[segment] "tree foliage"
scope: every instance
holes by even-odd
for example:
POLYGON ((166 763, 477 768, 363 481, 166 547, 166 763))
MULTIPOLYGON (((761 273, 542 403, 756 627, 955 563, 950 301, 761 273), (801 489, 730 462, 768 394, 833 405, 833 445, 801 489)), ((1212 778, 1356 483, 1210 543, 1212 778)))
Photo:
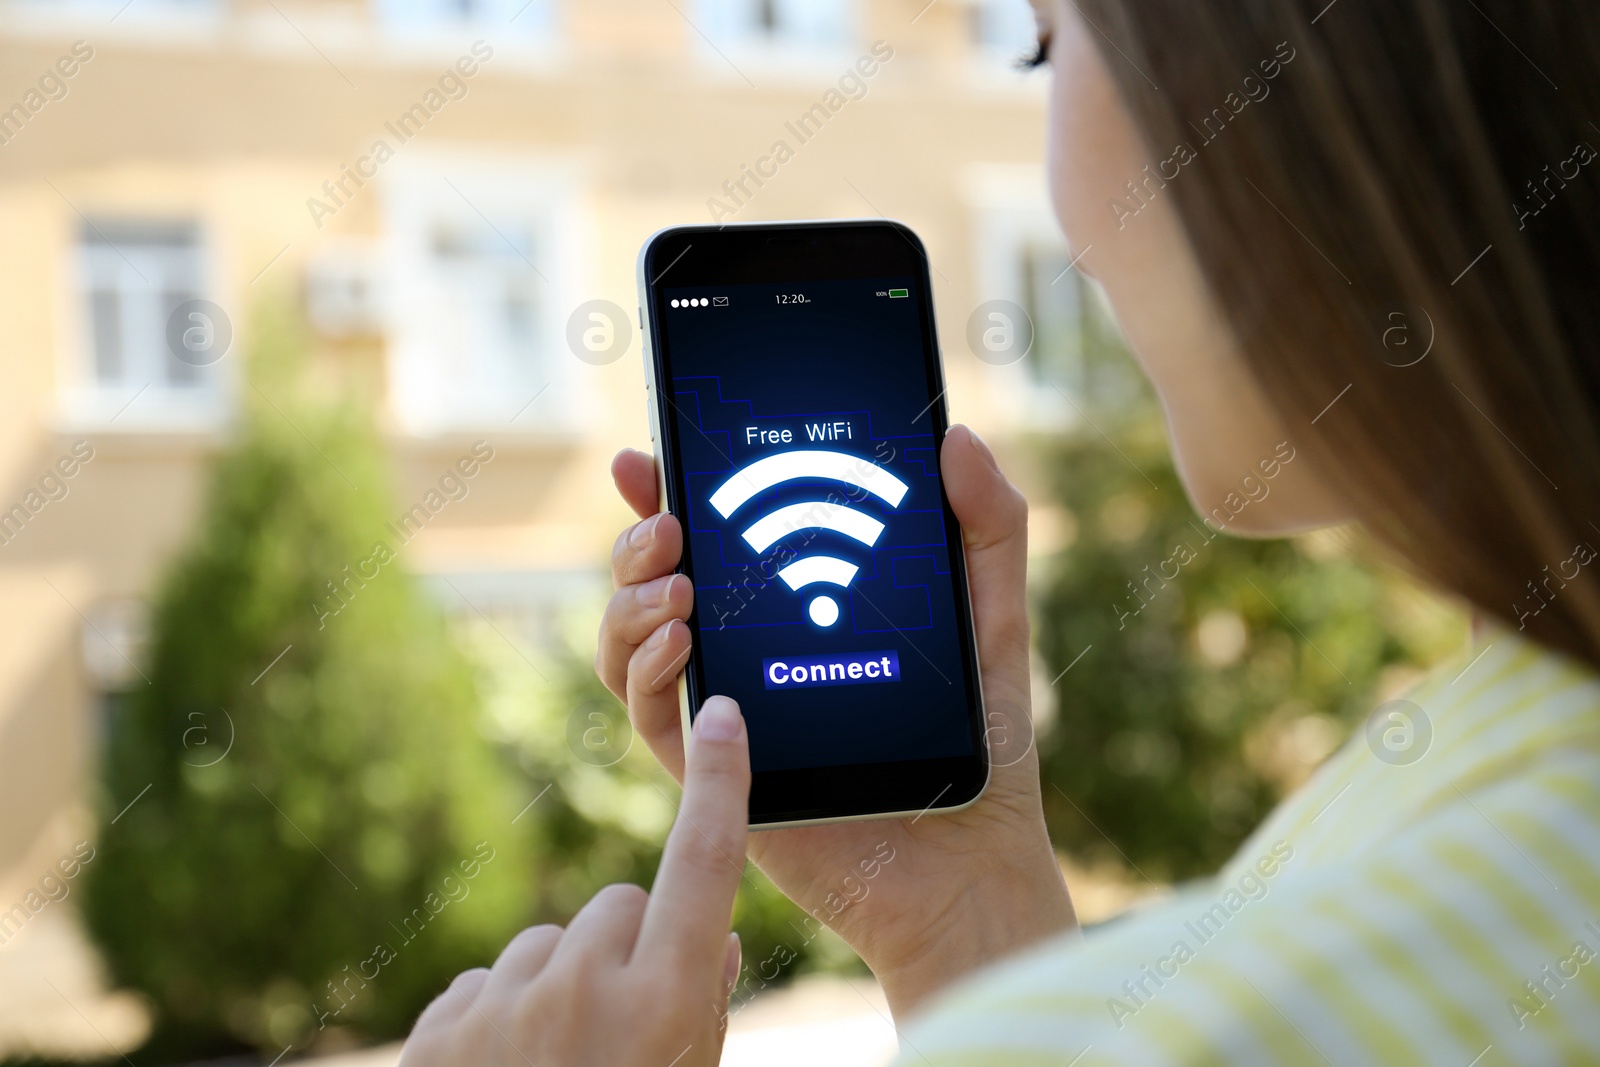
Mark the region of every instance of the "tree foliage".
POLYGON ((312 402, 297 321, 282 313, 261 316, 236 439, 216 463, 198 532, 167 575, 154 608, 150 662, 111 720, 104 759, 100 853, 86 869, 85 916, 118 981, 149 996, 159 1027, 146 1056, 194 1057, 246 1046, 277 1052, 339 1034, 362 1038, 394 1037, 455 972, 490 960, 528 913, 526 844, 509 822, 527 800, 506 759, 482 729, 475 675, 435 608, 394 558, 372 574, 376 547, 390 544, 388 471, 372 431, 353 404, 312 402))
POLYGON ((1035 588, 1037 642, 1058 710, 1040 741, 1047 813, 1055 842, 1073 853, 1131 864, 1152 879, 1183 879, 1207 873, 1221 864, 1280 799, 1363 720, 1383 694, 1460 645, 1465 633, 1461 617, 1391 571, 1366 561, 1349 531, 1292 540, 1246 540, 1226 533, 1261 494, 1307 473, 1292 445, 1241 470, 1239 489, 1202 518, 1184 496, 1152 403, 1148 399, 1120 411, 1099 411, 1096 421, 1117 443, 1088 432, 1043 445, 1062 522, 1074 536, 1035 588))

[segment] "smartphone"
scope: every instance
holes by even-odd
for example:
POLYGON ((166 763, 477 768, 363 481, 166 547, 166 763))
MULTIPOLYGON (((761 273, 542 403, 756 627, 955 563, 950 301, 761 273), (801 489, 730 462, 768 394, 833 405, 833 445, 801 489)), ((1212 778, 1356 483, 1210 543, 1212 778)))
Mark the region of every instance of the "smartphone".
POLYGON ((989 765, 963 540, 940 479, 939 451, 948 423, 926 252, 911 229, 890 220, 674 227, 654 234, 640 252, 638 271, 651 433, 665 505, 686 531, 681 570, 695 585, 691 652, 680 683, 684 730, 706 697, 725 694, 740 703, 751 748, 750 825, 761 828, 951 811, 975 802, 987 784, 989 765))

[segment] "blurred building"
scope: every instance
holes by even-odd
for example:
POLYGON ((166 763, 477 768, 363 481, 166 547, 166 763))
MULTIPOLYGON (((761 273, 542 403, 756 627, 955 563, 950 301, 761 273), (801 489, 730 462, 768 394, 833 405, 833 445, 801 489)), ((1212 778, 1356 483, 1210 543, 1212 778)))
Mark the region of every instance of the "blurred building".
POLYGON ((1031 15, 1019 0, 0 0, 0 336, 5 352, 0 411, 0 908, 12 901, 74 840, 109 694, 136 684, 146 600, 198 515, 207 461, 226 443, 239 401, 253 304, 271 295, 299 300, 318 336, 318 368, 375 396, 393 454, 395 514, 423 496, 478 439, 493 446, 495 459, 404 551, 404 563, 430 579, 448 610, 511 617, 536 641, 564 611, 604 593, 610 543, 627 516, 609 486, 608 459, 621 444, 648 447, 637 326, 622 358, 598 365, 576 357, 567 340, 569 318, 587 300, 609 300, 635 316, 634 259, 644 238, 662 225, 703 221, 892 215, 917 228, 931 252, 953 413, 1001 440, 1064 421, 1075 380, 1073 330, 1085 292, 1056 235, 1043 183, 1044 81, 1013 66, 1031 43, 1031 15), (969 316, 995 297, 1026 306, 1049 344, 1012 366, 981 363, 967 347, 969 316), (222 359, 175 357, 180 350, 211 351, 232 331, 222 359), (760 163, 780 140, 793 150, 782 166, 760 163))

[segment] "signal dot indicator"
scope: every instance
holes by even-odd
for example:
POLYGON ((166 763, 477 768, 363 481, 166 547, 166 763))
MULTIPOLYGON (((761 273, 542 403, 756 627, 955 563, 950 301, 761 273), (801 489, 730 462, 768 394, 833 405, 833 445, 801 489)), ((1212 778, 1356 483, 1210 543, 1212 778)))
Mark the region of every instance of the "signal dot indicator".
POLYGON ((824 595, 813 599, 808 606, 808 613, 812 622, 821 627, 829 627, 838 621, 840 614, 840 607, 832 597, 824 595))

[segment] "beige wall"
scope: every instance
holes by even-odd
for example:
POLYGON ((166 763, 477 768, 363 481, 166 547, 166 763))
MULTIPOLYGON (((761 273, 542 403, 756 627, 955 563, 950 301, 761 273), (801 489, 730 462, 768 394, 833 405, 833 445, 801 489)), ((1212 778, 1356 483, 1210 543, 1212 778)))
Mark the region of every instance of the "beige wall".
MULTIPOLYGON (((385 182, 416 162, 473 169, 489 158, 555 167, 571 179, 575 253, 561 262, 560 292, 578 300, 601 297, 634 309, 633 262, 643 238, 662 225, 708 221, 706 199, 770 147, 876 37, 892 43, 896 57, 768 184, 737 219, 892 214, 918 229, 931 252, 954 413, 1005 441, 1013 395, 964 349, 966 316, 982 298, 970 185, 978 164, 1039 165, 1043 95, 973 52, 967 6, 944 0, 921 12, 923 0, 862 3, 862 40, 825 61, 792 66, 735 55, 754 87, 715 55, 671 4, 601 0, 557 4, 557 30, 547 47, 519 49, 487 29, 401 46, 375 26, 361 4, 237 3, 213 20, 162 19, 138 6, 111 23, 117 5, 82 4, 58 19, 45 4, 0 1, 0 107, 8 107, 79 38, 96 54, 0 153, 0 327, 5 385, 0 390, 0 507, 10 507, 75 440, 89 439, 97 456, 0 554, 0 869, 26 872, 29 853, 49 852, 92 767, 96 692, 81 654, 85 621, 109 602, 144 596, 195 520, 206 462, 227 432, 165 432, 126 425, 74 425, 62 415, 62 391, 83 348, 82 298, 72 282, 80 217, 192 217, 201 223, 212 270, 207 295, 228 310, 238 331, 234 353, 248 343, 248 310, 259 289, 300 290, 307 266, 335 241, 382 252, 385 182), (490 39, 497 54, 385 169, 319 230, 305 204, 431 85, 475 36, 490 39)), ((389 417, 396 506, 416 499, 477 436, 491 440, 498 454, 463 500, 404 549, 409 566, 424 573, 598 571, 626 514, 609 489, 608 458, 620 445, 647 446, 638 338, 625 357, 604 368, 568 361, 568 379, 514 426, 495 425, 424 439, 389 417), (544 432, 540 413, 578 406, 582 425, 569 432, 544 432)), ((388 378, 383 337, 326 343, 324 358, 381 392, 388 378)))

